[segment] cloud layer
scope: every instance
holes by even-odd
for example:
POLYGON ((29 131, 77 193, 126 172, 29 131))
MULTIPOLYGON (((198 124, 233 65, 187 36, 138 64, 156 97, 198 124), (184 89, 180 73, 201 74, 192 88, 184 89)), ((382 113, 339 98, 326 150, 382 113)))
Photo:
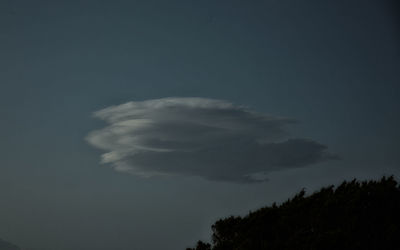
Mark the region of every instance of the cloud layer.
POLYGON ((326 151, 327 147, 310 139, 294 138, 288 138, 286 126, 296 121, 291 119, 260 114, 225 101, 202 98, 164 98, 137 102, 130 102, 117 106, 112 106, 95 112, 94 116, 109 123, 105 128, 91 132, 86 138, 89 143, 95 147, 106 151, 102 156, 102 163, 110 164, 115 170, 142 176, 167 175, 184 175, 199 176, 209 179, 241 182, 257 181, 251 176, 287 168, 300 167, 335 158, 326 151))

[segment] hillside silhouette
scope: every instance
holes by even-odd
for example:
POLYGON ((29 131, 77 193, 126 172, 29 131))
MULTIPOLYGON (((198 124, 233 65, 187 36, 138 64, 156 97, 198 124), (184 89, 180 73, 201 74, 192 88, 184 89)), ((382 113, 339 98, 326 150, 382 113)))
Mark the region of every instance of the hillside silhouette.
POLYGON ((1 239, 0 240, 0 250, 19 250, 21 249, 17 246, 9 242, 5 241, 1 239))
POLYGON ((380 181, 356 181, 344 182, 336 188, 332 186, 326 187, 308 196, 303 190, 287 201, 279 205, 275 204, 262 208, 243 217, 232 216, 227 218, 218 220, 212 227, 212 244, 199 241, 194 248, 187 248, 187 250, 277 250, 294 249, 298 250, 305 249, 309 250, 332 249, 400 249, 400 187, 393 177, 383 177, 380 181))

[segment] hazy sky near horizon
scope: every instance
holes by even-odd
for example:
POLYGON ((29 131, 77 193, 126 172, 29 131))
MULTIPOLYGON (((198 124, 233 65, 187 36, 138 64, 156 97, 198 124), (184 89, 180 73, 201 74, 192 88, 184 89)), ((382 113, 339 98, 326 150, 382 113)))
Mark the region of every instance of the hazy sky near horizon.
POLYGON ((272 202, 286 199, 303 187, 310 191, 351 178, 378 178, 383 175, 400 175, 400 83, 400 32, 399 5, 396 0, 347 1, 206 1, 20 1, 5 0, 0 2, 0 222, 0 237, 26 248, 69 250, 110 249, 183 249, 210 235, 210 227, 215 219, 233 214, 242 214, 272 202), (264 170, 268 181, 260 183, 244 183, 243 175, 264 170), (229 160, 231 155, 239 164, 232 169, 229 160), (284 161, 276 155, 291 156, 292 161, 284 161), (198 163, 189 168, 180 166, 192 161, 198 163), (166 105, 164 100, 175 100, 173 107, 166 105), (186 154, 200 148, 202 153, 186 154), (123 123, 125 130, 114 130, 123 123), (143 126, 142 119, 152 122, 143 126), (247 150, 245 154, 235 154, 247 150))

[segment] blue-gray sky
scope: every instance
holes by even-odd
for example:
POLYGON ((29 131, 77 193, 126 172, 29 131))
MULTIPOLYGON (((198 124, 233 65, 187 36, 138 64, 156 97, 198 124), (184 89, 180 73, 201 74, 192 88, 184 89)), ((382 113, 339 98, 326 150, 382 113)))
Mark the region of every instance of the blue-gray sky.
POLYGON ((20 1, 5 0, 0 2, 0 200, 0 237, 27 248, 52 249, 182 249, 195 243, 196 239, 207 239, 211 223, 217 218, 233 214, 240 214, 267 204, 285 199, 304 186, 310 191, 322 186, 338 182, 345 178, 377 178, 384 174, 400 175, 400 86, 399 82, 400 62, 399 5, 396 0, 346 1, 193 1, 20 1), (285 117, 298 121, 287 128, 288 134, 326 146, 328 151, 339 156, 341 160, 321 161, 298 168, 279 169, 266 174, 269 181, 255 184, 245 184, 232 181, 209 180, 214 172, 192 171, 190 175, 142 177, 114 171, 111 164, 100 164, 100 155, 106 152, 92 147, 87 140, 91 132, 107 127, 106 123, 93 117, 94 112, 125 103, 157 99, 167 97, 200 97, 206 100, 222 100, 271 117, 285 117))

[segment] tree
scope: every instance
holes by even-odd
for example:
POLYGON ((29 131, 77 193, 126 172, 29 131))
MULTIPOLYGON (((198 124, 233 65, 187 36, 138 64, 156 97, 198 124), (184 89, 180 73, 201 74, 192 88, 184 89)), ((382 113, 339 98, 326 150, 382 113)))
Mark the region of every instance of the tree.
POLYGON ((379 181, 368 181, 360 182, 355 179, 349 182, 344 182, 335 189, 333 186, 326 187, 308 196, 302 191, 287 201, 279 205, 274 204, 250 213, 244 217, 230 217, 218 220, 212 227, 212 244, 200 243, 190 250, 199 250, 203 249, 216 250, 264 250, 305 249, 309 250, 326 249, 397 249, 400 245, 400 188, 393 176, 388 178, 384 177, 379 181))
POLYGON ((211 245, 209 243, 205 243, 201 241, 198 241, 196 247, 194 248, 188 248, 185 250, 211 250, 211 245))

